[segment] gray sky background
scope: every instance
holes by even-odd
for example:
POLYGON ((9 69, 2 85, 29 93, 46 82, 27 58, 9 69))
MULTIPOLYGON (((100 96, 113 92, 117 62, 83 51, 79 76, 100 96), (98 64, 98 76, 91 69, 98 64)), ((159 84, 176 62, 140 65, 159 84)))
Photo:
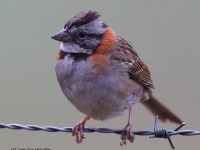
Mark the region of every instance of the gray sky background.
MULTIPOLYGON (((158 97, 187 123, 184 129, 193 129, 200 130, 199 114, 200 98, 199 94, 200 76, 200 51, 199 47, 200 39, 200 1, 194 0, 189 1, 185 0, 128 0, 124 1, 116 0, 103 0, 99 1, 91 0, 75 0, 71 1, 67 0, 0 0, 0 91, 0 123, 34 124, 43 126, 50 125, 61 127, 68 126, 72 126, 82 119, 84 115, 77 111, 66 99, 62 93, 56 79, 54 69, 55 61, 55 57, 58 51, 59 43, 52 40, 50 36, 61 29, 66 21, 77 13, 82 10, 96 10, 100 12, 104 21, 113 28, 116 33, 130 41, 140 56, 148 65, 151 71, 155 87, 154 93, 158 97)), ((36 132, 26 131, 22 130, 16 131, 5 129, 0 129, 0 149, 9 150, 14 147, 19 148, 49 148, 52 150, 61 150, 68 149, 79 150, 93 149, 97 150, 106 149, 138 149, 142 150, 157 149, 167 150, 171 149, 167 140, 161 139, 150 139, 147 137, 136 136, 134 144, 129 143, 123 147, 119 147, 120 136, 113 134, 86 134, 87 137, 82 144, 76 144, 74 138, 68 133, 49 133, 40 131, 36 132)), ((137 130, 144 129, 153 129, 154 117, 144 108, 140 104, 134 105, 133 118, 133 129, 137 130)), ((177 149, 199 149, 200 145, 199 140, 199 136, 186 137, 180 136, 171 137, 177 149)), ((127 111, 125 116, 102 122, 93 120, 89 121, 86 126, 89 127, 123 128, 127 122, 127 111)), ((177 125, 166 122, 165 124, 159 122, 159 127, 165 127, 173 130, 177 125)))

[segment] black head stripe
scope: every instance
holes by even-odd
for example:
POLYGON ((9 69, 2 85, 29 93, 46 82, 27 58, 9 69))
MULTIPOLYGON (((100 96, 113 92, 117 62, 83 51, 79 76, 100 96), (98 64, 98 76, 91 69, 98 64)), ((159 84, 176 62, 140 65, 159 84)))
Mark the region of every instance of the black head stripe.
POLYGON ((64 28, 68 27, 68 29, 69 29, 74 26, 78 27, 80 26, 88 23, 95 20, 96 18, 97 20, 100 16, 100 14, 98 12, 94 11, 83 11, 79 13, 74 17, 67 22, 64 26, 64 28))
POLYGON ((88 37, 93 38, 100 40, 102 38, 103 34, 87 34, 88 37))
MULTIPOLYGON (((90 39, 95 39, 99 41, 102 39, 103 34, 97 34, 99 35, 95 34, 87 34, 87 38, 90 39)), ((79 46, 86 49, 95 49, 98 44, 97 42, 97 45, 89 44, 87 44, 83 42, 82 44, 79 43, 79 46)), ((75 43, 77 43, 78 44, 75 39, 74 42, 75 43)))

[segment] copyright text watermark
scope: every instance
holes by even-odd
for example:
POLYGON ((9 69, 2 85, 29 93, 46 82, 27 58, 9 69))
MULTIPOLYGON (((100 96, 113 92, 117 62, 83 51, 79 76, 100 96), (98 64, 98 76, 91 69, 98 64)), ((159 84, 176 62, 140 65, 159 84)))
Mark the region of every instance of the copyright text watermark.
POLYGON ((11 148, 11 150, 52 150, 49 148, 11 148))

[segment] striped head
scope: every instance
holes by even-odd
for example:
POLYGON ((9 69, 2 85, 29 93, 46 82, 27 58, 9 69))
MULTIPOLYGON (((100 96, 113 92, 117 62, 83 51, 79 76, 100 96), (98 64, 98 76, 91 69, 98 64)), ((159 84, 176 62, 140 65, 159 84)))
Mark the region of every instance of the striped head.
POLYGON ((61 42, 60 47, 61 50, 68 53, 75 53, 92 54, 97 47, 99 45, 108 26, 99 19, 100 15, 98 12, 94 11, 82 11, 75 16, 66 23, 61 31, 55 34, 51 37, 53 39, 61 42))

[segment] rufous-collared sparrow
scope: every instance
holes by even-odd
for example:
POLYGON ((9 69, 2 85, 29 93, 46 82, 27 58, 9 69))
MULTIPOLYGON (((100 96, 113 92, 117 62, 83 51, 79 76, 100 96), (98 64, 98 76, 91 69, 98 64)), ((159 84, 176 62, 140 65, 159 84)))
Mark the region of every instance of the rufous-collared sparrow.
POLYGON ((55 69, 58 81, 63 93, 68 99, 78 110, 87 115, 84 119, 73 127, 72 134, 76 136, 77 143, 81 143, 84 137, 83 131, 85 123, 90 117, 97 120, 106 120, 123 114, 126 109, 129 109, 129 116, 127 125, 123 129, 121 137, 121 145, 127 144, 126 143, 127 138, 132 143, 134 139, 134 135, 132 133, 132 124, 131 119, 132 105, 139 101, 150 110, 153 114, 158 115, 162 121, 168 120, 177 123, 181 123, 181 120, 172 112, 155 98, 152 94, 151 90, 154 86, 153 85, 148 67, 140 58, 134 49, 124 38, 117 36, 113 30, 108 25, 101 21, 99 12, 94 11, 82 11, 75 16, 66 23, 61 31, 53 35, 52 38, 61 42, 60 46, 60 50, 56 58, 56 65, 55 69))

